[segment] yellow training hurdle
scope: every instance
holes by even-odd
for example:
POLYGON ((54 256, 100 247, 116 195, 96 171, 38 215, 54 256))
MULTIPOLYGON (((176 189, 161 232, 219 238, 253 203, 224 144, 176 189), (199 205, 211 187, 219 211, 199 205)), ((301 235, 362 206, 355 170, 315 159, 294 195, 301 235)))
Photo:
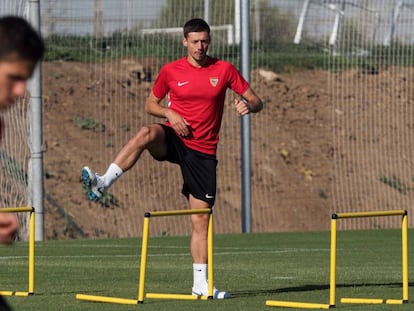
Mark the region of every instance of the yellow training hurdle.
MULTIPOLYGON (((367 217, 401 216, 402 216, 402 289, 403 287, 402 299, 382 299, 360 298, 341 298, 340 303, 369 304, 402 304, 408 302, 408 230, 408 214, 406 210, 390 210, 392 211, 370 212, 338 213, 332 215, 331 224, 331 231, 333 234, 334 245, 331 249, 331 258, 336 259, 336 223, 338 219, 358 218, 367 217)), ((336 272, 335 267, 331 267, 331 277, 334 285, 336 281, 336 272)))
POLYGON ((332 215, 331 222, 331 241, 330 264, 330 291, 329 304, 325 304, 301 302, 270 300, 266 301, 267 306, 291 308, 314 309, 327 309, 334 308, 336 303, 336 258, 337 236, 337 219, 372 217, 397 216, 402 216, 402 277, 403 295, 402 299, 381 299, 359 298, 341 298, 340 303, 371 304, 402 304, 408 302, 408 218, 408 214, 406 210, 392 210, 390 211, 366 212, 336 213, 332 215))
POLYGON ((19 213, 28 212, 30 213, 29 228, 29 259, 28 282, 28 291, 18 291, 4 290, 0 290, 0 295, 7 296, 18 296, 23 297, 35 294, 34 293, 34 257, 35 221, 35 212, 33 207, 12 207, 10 208, 0 208, 0 213, 19 213))
POLYGON ((205 300, 213 298, 213 218, 213 214, 211 209, 208 208, 204 209, 196 209, 182 210, 164 211, 146 212, 144 216, 141 255, 140 271, 138 289, 138 298, 134 299, 100 296, 77 294, 75 299, 87 301, 112 303, 123 304, 142 304, 144 301, 144 297, 150 299, 167 299, 190 300, 205 300), (145 285, 149 231, 150 218, 157 217, 191 215, 194 214, 209 214, 208 239, 208 296, 194 296, 190 294, 153 293, 145 293, 145 285))

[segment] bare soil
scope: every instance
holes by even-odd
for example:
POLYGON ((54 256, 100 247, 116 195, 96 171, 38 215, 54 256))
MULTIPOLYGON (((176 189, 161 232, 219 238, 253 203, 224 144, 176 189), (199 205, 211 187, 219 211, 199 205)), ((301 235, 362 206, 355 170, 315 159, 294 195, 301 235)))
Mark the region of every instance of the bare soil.
MULTIPOLYGON (((125 142, 144 124, 155 121, 144 114, 143 104, 151 85, 148 81, 137 82, 136 74, 144 66, 132 60, 123 60, 116 63, 90 64, 70 62, 43 63, 44 91, 44 120, 46 151, 44 156, 46 176, 46 235, 47 239, 90 237, 119 237, 140 235, 143 211, 152 209, 185 208, 185 200, 179 195, 181 184, 179 172, 175 166, 167 163, 157 163, 144 154, 141 164, 126 174, 111 190, 119 203, 105 207, 86 200, 79 181, 79 173, 82 166, 87 164, 102 172, 125 142), (80 129, 79 121, 87 118, 100 121, 106 128, 80 129)), ((340 173, 337 167, 356 145, 347 138, 343 140, 333 138, 338 131, 333 124, 343 125, 341 130, 346 132, 349 125, 340 121, 334 122, 345 111, 337 111, 332 101, 329 84, 330 79, 340 79, 325 71, 300 71, 296 70, 267 79, 257 71, 253 72, 253 87, 266 102, 265 111, 252 117, 252 150, 253 232, 325 230, 329 228, 329 216, 333 209, 345 206, 352 200, 353 193, 342 194, 338 190, 338 183, 334 183, 334 173, 340 173)), ((230 94, 223 122, 219 154, 219 186, 215 217, 215 232, 241 232, 240 207, 240 153, 238 121, 231 106, 230 94)), ((166 220, 154 231, 158 234, 179 234, 188 229, 184 222, 166 220)), ((375 190, 390 191, 394 195, 394 190, 378 182, 378 172, 374 171, 368 180, 375 180, 375 190)), ((348 107, 347 97, 355 93, 352 87, 345 92, 336 90, 345 101, 340 105, 348 107)), ((154 69, 154 77, 160 64, 155 60, 146 60, 154 69)), ((359 72, 349 72, 346 76, 356 80, 359 72)), ((371 92, 379 91, 376 83, 371 86, 371 92)), ((394 77, 386 76, 387 82, 394 77)))

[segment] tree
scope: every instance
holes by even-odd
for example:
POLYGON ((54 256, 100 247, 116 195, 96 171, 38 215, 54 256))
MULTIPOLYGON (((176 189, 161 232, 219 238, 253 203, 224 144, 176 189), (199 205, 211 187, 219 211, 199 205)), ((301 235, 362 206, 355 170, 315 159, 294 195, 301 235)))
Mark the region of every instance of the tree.
MULTIPOLYGON (((182 27, 186 21, 192 18, 204 18, 204 0, 167 0, 166 6, 161 11, 159 19, 155 22, 154 27, 182 27)), ((219 1, 210 1, 211 5, 211 19, 208 21, 210 25, 215 25, 232 24, 234 21, 234 0, 223 0, 219 1)))
POLYGON ((267 42, 271 44, 289 43, 293 42, 296 29, 296 19, 292 12, 280 9, 280 8, 271 6, 269 0, 255 1, 258 7, 254 9, 260 12, 254 11, 259 14, 252 14, 251 19, 252 32, 254 40, 257 41, 267 42), (258 31, 257 27, 261 28, 258 31))

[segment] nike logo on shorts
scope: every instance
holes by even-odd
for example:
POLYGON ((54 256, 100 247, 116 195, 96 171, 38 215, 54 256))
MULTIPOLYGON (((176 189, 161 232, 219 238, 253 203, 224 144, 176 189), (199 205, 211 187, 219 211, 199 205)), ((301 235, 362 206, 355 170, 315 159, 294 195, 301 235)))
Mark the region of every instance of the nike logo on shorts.
POLYGON ((214 196, 212 195, 207 194, 206 193, 205 198, 210 199, 214 198, 214 196))
POLYGON ((184 86, 185 85, 189 83, 190 83, 190 81, 186 81, 182 82, 178 81, 177 86, 178 84, 178 87, 184 86))

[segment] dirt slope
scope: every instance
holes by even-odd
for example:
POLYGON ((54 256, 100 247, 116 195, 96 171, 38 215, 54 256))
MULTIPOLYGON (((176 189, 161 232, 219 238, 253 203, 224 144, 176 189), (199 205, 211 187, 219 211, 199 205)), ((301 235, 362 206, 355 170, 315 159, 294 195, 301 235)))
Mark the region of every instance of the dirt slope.
MULTIPOLYGON (((263 113, 252 116, 252 158, 253 232, 322 230, 329 229, 329 215, 334 209, 350 206, 375 209, 375 202, 393 208, 394 201, 403 206, 407 205, 412 193, 401 194, 379 180, 380 175, 396 172, 392 165, 397 165, 402 172, 409 167, 391 163, 388 158, 397 156, 384 154, 383 160, 370 161, 370 151, 385 147, 379 139, 363 146, 358 139, 372 139, 358 120, 369 120, 373 111, 361 105, 369 94, 377 94, 376 102, 380 103, 391 91, 380 86, 395 80, 402 72, 389 70, 378 75, 364 75, 352 71, 336 76, 324 71, 294 71, 267 79, 257 71, 253 72, 253 86, 267 103, 263 113), (330 89, 328 85, 329 79, 349 79, 346 90, 330 89), (388 197, 368 202, 357 198, 359 188, 372 197, 386 193, 388 197), (363 162, 366 169, 364 175, 358 176, 364 170, 359 165, 363 162), (365 91, 354 91, 362 85, 366 85, 365 91), (336 105, 332 101, 333 95, 336 99, 336 105)), ((151 86, 150 82, 138 81, 136 73, 143 69, 142 64, 127 59, 116 63, 88 64, 69 62, 44 63, 44 107, 46 191, 46 238, 140 236, 143 210, 169 209, 172 201, 175 208, 185 208, 185 201, 179 194, 181 183, 178 169, 166 163, 157 164, 145 154, 138 167, 122 177, 124 181, 110 189, 118 201, 118 206, 103 207, 85 200, 79 181, 79 170, 83 165, 92 163, 97 170, 103 171, 128 138, 144 124, 155 121, 144 114, 143 104, 151 86), (94 130, 82 129, 82 121, 88 118, 102 123, 93 124, 94 130)), ((230 95, 226 105, 219 150, 219 185, 215 223, 215 232, 240 232, 240 153, 238 121, 232 108, 230 95)), ((163 220, 155 230, 155 234, 181 234, 188 231, 188 221, 163 220)), ((394 129, 395 134, 409 137, 409 127, 399 127, 400 120, 375 118, 375 128, 394 129)), ((160 65, 157 60, 146 60, 146 66, 152 67, 154 78, 160 65)), ((405 103, 412 102, 412 94, 402 90, 405 103)), ((382 111, 387 104, 385 99, 383 106, 371 106, 374 111, 382 111)))

